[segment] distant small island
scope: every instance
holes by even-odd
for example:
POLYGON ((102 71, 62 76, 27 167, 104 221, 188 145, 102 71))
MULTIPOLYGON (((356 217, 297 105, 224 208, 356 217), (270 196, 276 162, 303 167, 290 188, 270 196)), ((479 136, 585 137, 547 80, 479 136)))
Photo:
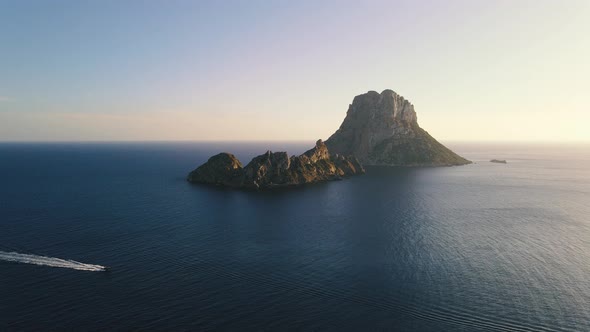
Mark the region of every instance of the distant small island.
POLYGON ((192 183, 207 184, 240 189, 266 189, 299 185, 341 179, 345 177, 365 173, 364 165, 401 166, 407 167, 422 166, 452 166, 470 164, 470 161, 458 155, 437 141, 418 125, 416 111, 411 103, 390 89, 380 93, 371 91, 355 97, 340 128, 324 143, 321 139, 317 141, 315 147, 299 156, 288 156, 286 152, 268 152, 255 158, 244 167, 234 155, 224 152, 214 156, 189 174, 187 180, 192 183))
POLYGON ((498 163, 507 164, 507 161, 505 160, 493 159, 489 161, 493 163, 498 163))

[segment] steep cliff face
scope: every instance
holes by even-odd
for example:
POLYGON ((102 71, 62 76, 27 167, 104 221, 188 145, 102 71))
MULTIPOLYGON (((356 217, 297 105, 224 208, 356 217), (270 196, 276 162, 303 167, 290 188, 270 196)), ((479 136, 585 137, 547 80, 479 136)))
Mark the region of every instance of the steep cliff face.
POLYGON ((221 153, 212 157, 205 163, 190 173, 187 178, 188 182, 210 184, 235 188, 254 189, 265 189, 277 187, 290 186, 340 179, 344 177, 364 173, 364 169, 355 157, 345 157, 341 155, 330 155, 327 147, 324 142, 318 140, 315 147, 299 156, 293 156, 289 158, 286 152, 274 152, 269 151, 252 159, 245 167, 232 155, 228 153, 221 153))
POLYGON ((356 156, 363 165, 422 166, 441 166, 462 165, 470 163, 441 144, 437 141, 418 125, 416 111, 411 103, 391 90, 385 90, 381 93, 373 91, 355 97, 347 112, 346 117, 340 127, 326 142, 328 149, 333 153, 356 156))

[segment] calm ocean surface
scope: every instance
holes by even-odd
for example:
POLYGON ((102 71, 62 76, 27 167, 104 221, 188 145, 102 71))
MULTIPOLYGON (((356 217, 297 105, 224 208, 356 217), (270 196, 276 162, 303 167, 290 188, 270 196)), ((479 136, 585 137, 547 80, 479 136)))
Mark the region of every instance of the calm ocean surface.
POLYGON ((367 175, 298 189, 267 192, 240 192, 187 184, 184 176, 214 153, 229 150, 245 163, 268 148, 299 154, 314 144, 310 143, 242 143, 0 144, 0 251, 48 256, 113 267, 111 272, 95 272, 0 261, 0 330, 210 330, 503 331, 590 331, 590 146, 449 145, 476 165, 445 168, 368 168, 367 175), (508 159, 508 165, 488 163, 491 158, 508 159))

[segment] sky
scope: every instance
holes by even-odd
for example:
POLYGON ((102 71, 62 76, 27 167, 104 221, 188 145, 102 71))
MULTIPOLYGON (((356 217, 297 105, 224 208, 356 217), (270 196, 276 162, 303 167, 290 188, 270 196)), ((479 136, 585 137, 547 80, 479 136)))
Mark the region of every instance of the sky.
POLYGON ((354 96, 373 90, 392 89, 414 104, 420 125, 440 141, 477 141, 590 142, 590 0, 555 0, 319 1, 245 0, 201 1, 60 1, 0 0, 0 141, 243 140, 304 140, 327 139, 340 125, 354 96))

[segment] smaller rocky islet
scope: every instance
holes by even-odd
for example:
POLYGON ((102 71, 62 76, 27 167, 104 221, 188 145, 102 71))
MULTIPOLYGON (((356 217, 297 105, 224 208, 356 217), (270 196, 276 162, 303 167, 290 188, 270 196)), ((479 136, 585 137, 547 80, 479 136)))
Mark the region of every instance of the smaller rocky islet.
POLYGON ((346 157, 338 154, 331 155, 324 142, 320 139, 316 143, 315 147, 298 156, 290 156, 285 152, 273 152, 269 151, 252 159, 245 167, 233 154, 224 152, 211 157, 208 161, 193 171, 189 173, 187 180, 193 183, 207 184, 240 189, 250 189, 255 190, 294 186, 326 181, 339 180, 345 177, 365 173, 364 168, 355 157, 351 156, 346 157))

